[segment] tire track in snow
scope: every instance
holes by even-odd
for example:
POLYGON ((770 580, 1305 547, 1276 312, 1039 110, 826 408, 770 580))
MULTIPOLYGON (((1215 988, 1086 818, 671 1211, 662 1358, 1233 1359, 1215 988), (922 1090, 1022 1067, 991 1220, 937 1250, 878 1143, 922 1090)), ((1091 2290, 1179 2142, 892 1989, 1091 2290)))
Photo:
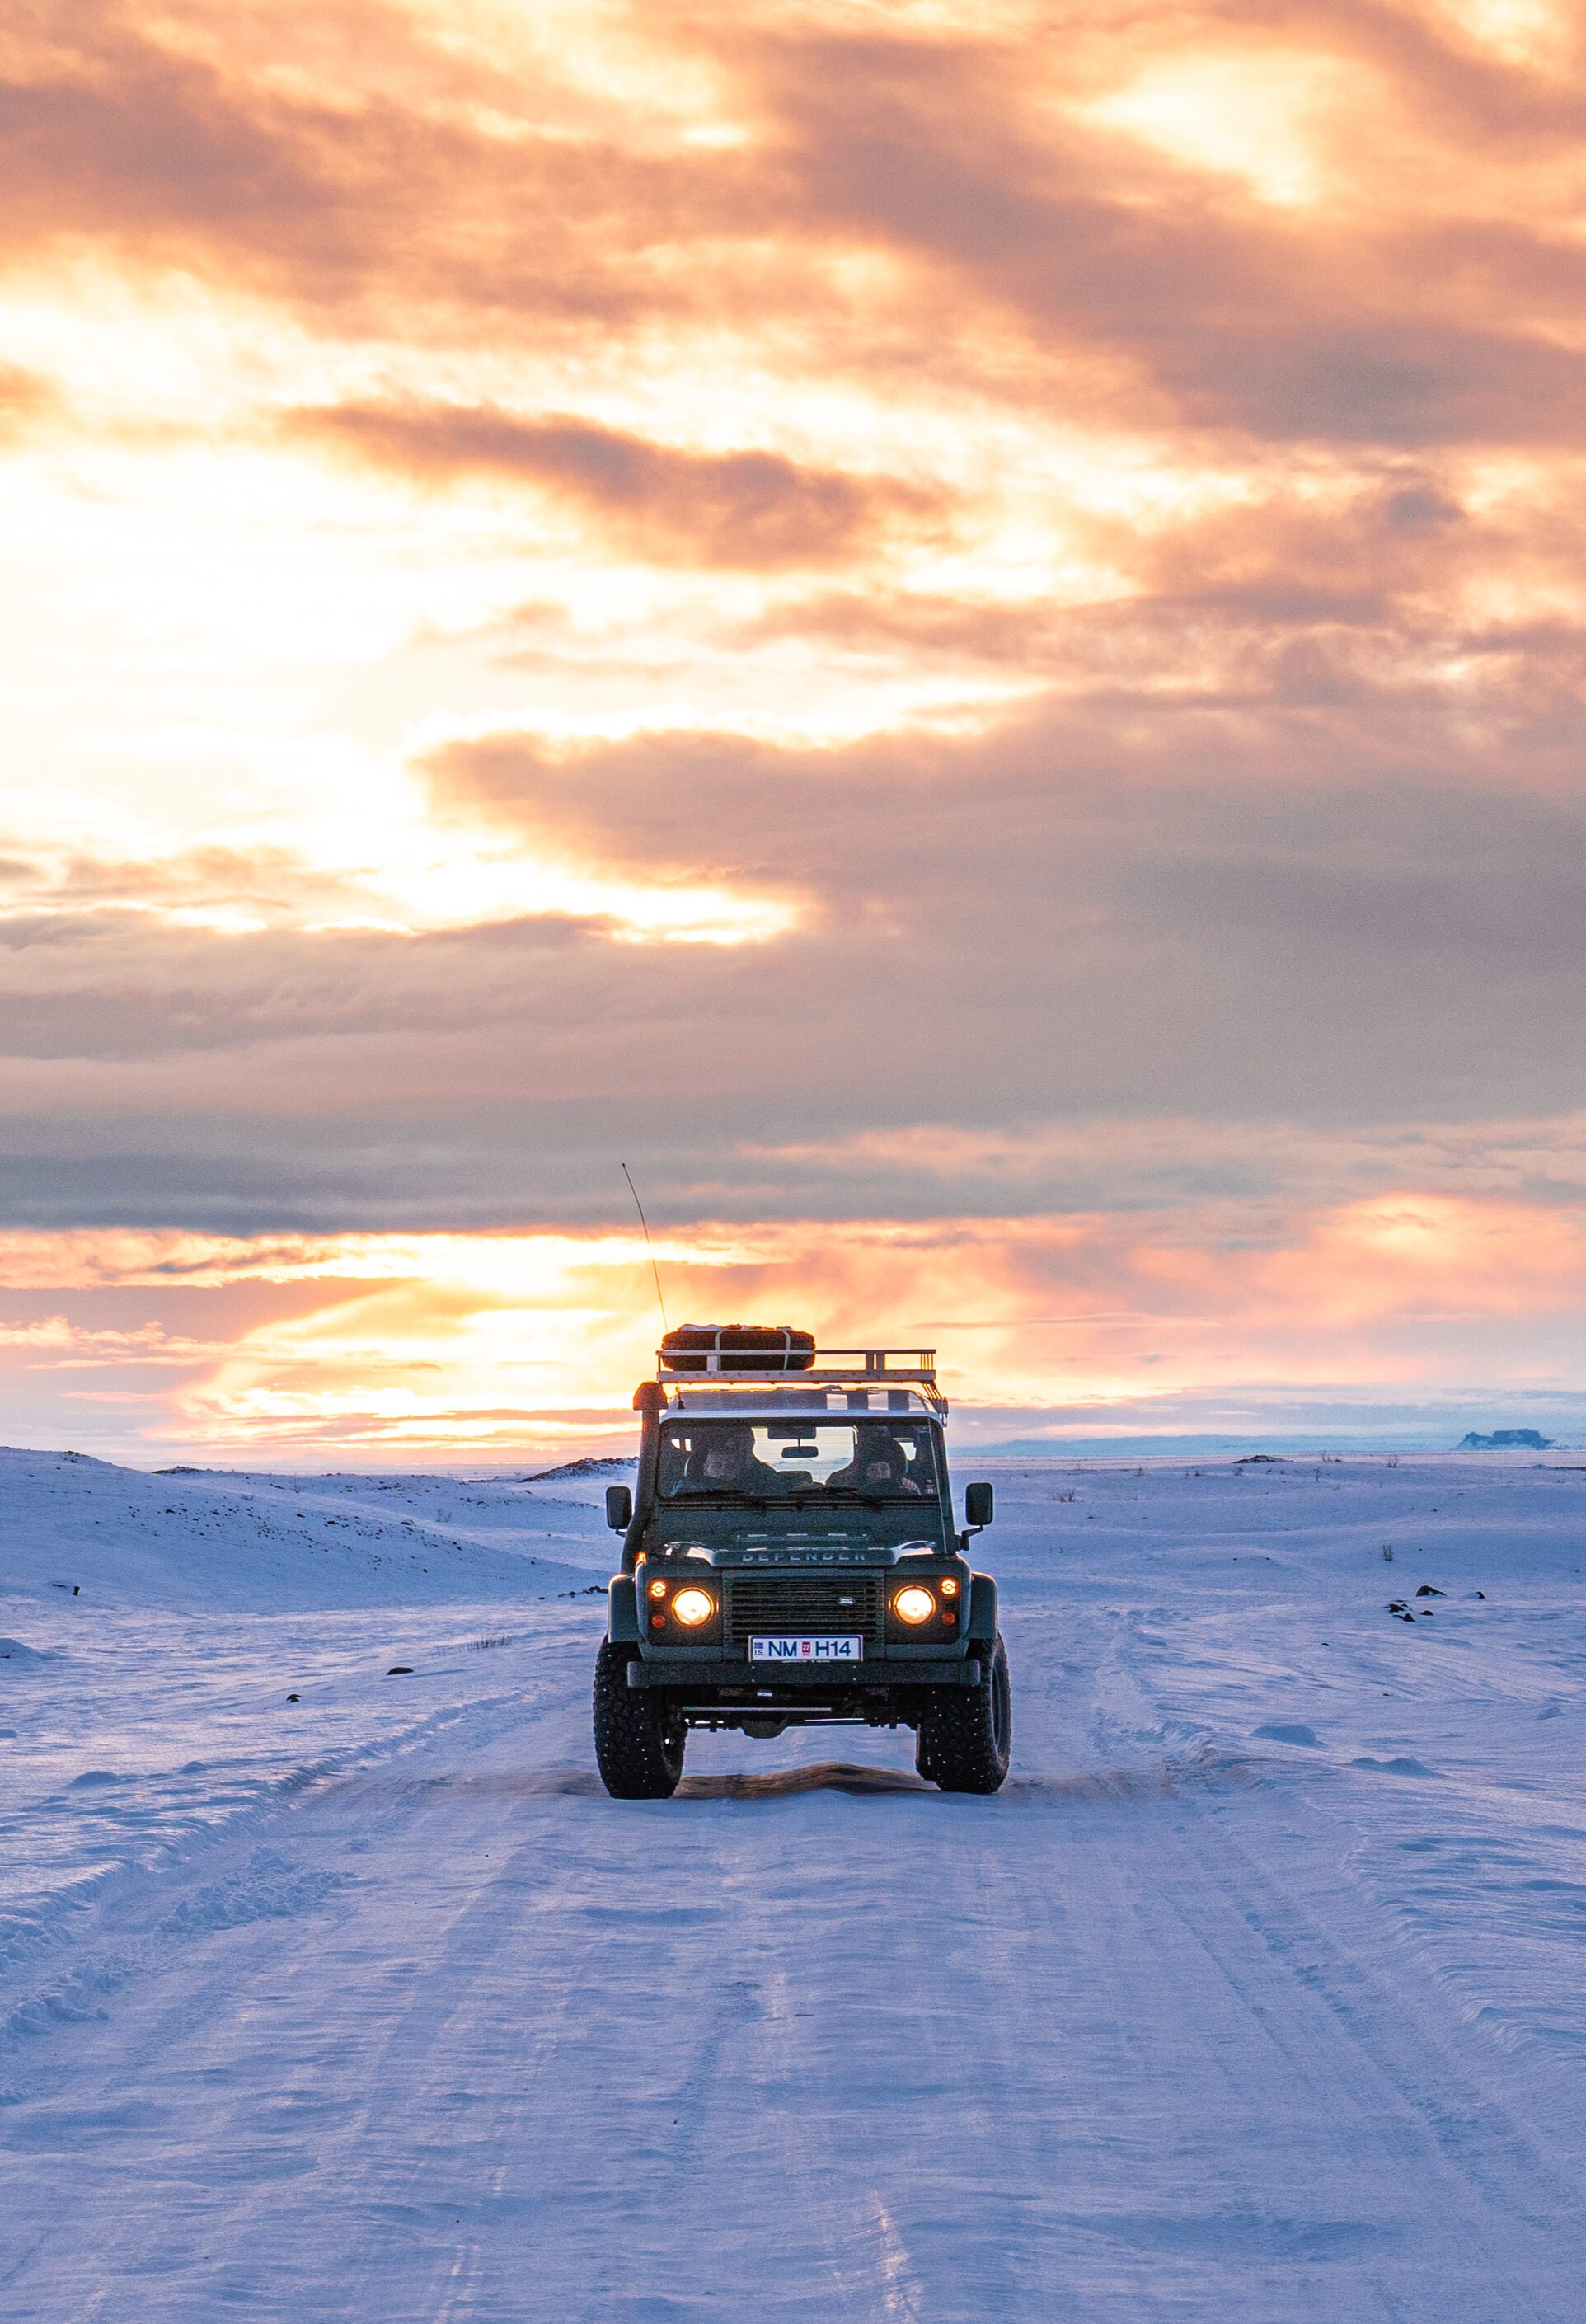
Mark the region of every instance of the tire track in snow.
POLYGON ((1512 2225, 1523 2228, 1544 2255, 1573 2247, 1573 2281, 1586 2280, 1586 2237, 1581 2234, 1574 2179, 1547 2154, 1535 2130, 1523 2128, 1478 2073, 1474 2056, 1458 2057, 1403 1982, 1391 1987, 1335 1928, 1325 1929, 1283 1891, 1234 1834, 1224 1831, 1216 1849, 1220 1867, 1215 1911, 1209 1910, 1203 1885, 1185 1883, 1171 1891, 1172 1908, 1243 2005, 1299 2070, 1305 2064, 1298 2034, 1307 2042, 1313 2080, 1329 2080, 1362 2098, 1361 2112, 1380 2118, 1385 2111, 1423 2132, 1455 2184, 1444 2215, 1465 2242, 1471 2279, 1487 2282, 1493 2316, 1536 2313, 1505 2274, 1493 2275, 1491 2254, 1512 2225), (1258 1972, 1263 1953, 1278 1978, 1264 1981, 1258 1972), (1304 2014, 1295 2006, 1300 1996, 1313 2006, 1304 2014))

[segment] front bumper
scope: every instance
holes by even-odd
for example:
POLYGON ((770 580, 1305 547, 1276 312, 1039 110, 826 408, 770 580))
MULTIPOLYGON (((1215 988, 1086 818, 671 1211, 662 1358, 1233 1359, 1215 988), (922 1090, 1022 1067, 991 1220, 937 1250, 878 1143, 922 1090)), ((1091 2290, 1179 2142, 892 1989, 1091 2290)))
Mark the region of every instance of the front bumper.
POLYGON ((773 1665, 730 1660, 692 1661, 671 1657, 629 1661, 626 1683, 632 1688, 663 1687, 672 1690, 748 1690, 760 1693, 788 1688, 818 1690, 825 1692, 889 1692, 900 1687, 949 1685, 979 1686, 982 1665, 974 1655, 929 1659, 890 1659, 878 1653, 862 1663, 848 1665, 824 1663, 773 1665))

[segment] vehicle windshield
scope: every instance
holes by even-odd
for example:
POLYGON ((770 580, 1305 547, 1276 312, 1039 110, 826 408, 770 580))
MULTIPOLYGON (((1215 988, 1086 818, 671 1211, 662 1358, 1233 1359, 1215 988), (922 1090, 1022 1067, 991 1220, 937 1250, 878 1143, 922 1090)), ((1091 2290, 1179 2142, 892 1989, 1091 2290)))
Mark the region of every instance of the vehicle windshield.
POLYGON ((669 1425, 662 1433, 658 1490, 665 1501, 715 1495, 739 1499, 770 1499, 795 1495, 881 1501, 917 1501, 936 1498, 937 1486, 930 1426, 899 1418, 882 1421, 716 1420, 669 1425))

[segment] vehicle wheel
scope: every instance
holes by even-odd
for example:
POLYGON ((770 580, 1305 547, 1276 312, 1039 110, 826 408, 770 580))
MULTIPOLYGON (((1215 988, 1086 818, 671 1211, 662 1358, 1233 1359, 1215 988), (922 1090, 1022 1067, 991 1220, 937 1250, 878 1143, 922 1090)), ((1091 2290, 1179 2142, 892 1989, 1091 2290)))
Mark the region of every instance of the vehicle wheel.
POLYGON ((687 1729, 672 1727, 665 1695, 658 1690, 629 1688, 626 1681, 630 1650, 605 1639, 598 1651, 594 1684, 594 1725, 597 1766, 607 1792, 615 1798, 657 1799, 671 1797, 682 1775, 687 1729))
POLYGON ((919 1772, 945 1791, 987 1794, 999 1790, 1009 1771, 1010 1743, 1010 1685, 1005 1648, 1000 1634, 989 1650, 981 1653, 982 1676, 979 1687, 943 1687, 932 1689, 918 1730, 917 1763, 919 1772))

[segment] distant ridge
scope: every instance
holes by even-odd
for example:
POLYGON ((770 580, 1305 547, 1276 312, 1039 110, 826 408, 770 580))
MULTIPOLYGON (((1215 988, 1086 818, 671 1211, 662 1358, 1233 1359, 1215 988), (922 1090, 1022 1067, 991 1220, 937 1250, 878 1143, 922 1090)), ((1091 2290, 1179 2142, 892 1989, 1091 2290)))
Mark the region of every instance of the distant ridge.
POLYGON ((1146 1457, 1227 1458, 1303 1458, 1347 1453, 1362 1457, 1400 1452, 1442 1451, 1443 1444, 1428 1442, 1415 1444, 1404 1434, 1377 1438, 1336 1435, 1287 1436, 1187 1434, 1028 1438, 983 1443, 968 1442, 961 1435, 953 1446, 954 1466, 959 1471, 976 1459, 1135 1459, 1146 1457))
POLYGON ((1533 1428, 1515 1428, 1497 1431, 1486 1435, 1472 1431, 1468 1433, 1454 1449, 1458 1451, 1487 1451, 1517 1449, 1543 1450, 1555 1448, 1556 1441, 1546 1438, 1533 1428))
POLYGON ((627 1470, 637 1466, 634 1457, 586 1457, 520 1478, 517 1481, 530 1482, 589 1478, 627 1470))

